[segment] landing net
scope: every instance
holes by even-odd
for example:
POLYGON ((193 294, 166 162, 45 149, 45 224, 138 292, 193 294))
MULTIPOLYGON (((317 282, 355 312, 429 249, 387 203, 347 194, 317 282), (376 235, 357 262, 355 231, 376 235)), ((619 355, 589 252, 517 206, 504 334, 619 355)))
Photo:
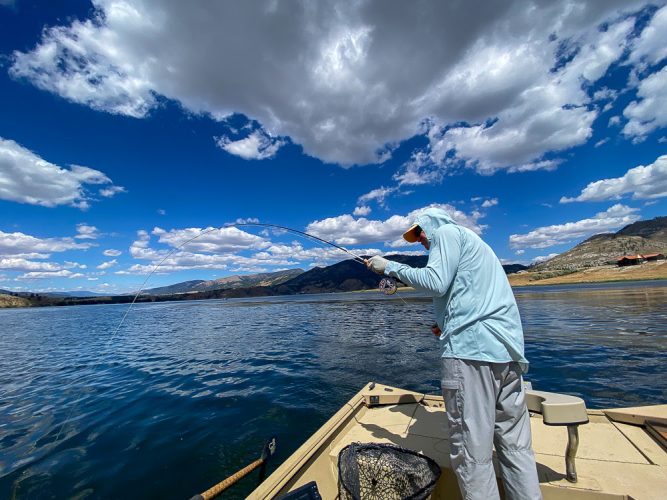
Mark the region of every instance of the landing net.
POLYGON ((432 493, 441 471, 436 462, 430 458, 418 453, 390 444, 366 443, 352 443, 341 450, 338 458, 339 478, 339 499, 351 500, 383 499, 387 500, 410 499, 425 499, 432 493))

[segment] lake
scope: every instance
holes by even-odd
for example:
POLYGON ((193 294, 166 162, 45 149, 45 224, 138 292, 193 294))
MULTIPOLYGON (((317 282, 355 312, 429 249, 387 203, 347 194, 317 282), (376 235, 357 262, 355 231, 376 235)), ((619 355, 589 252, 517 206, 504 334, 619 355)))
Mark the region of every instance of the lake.
MULTIPOLYGON (((0 310, 0 498, 187 498, 208 488, 259 457, 265 440, 274 433, 278 438, 278 450, 271 471, 369 381, 439 394, 439 342, 430 332, 432 307, 430 299, 417 293, 400 292, 393 296, 367 292, 355 293, 144 304, 134 305, 119 329, 128 304, 50 308, 0 310)), ((583 396, 589 408, 654 404, 667 402, 667 282, 515 288, 524 326, 527 356, 532 365, 526 377, 536 389, 583 396)), ((227 492, 224 498, 242 498, 254 488, 257 476, 253 474, 227 492)))

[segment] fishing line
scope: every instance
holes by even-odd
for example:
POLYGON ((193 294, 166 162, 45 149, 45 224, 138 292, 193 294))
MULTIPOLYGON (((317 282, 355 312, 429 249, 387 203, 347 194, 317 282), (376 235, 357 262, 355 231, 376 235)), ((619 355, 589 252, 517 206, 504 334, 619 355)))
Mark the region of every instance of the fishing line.
MULTIPOLYGON (((245 223, 231 223, 225 224, 220 228, 210 228, 202 231, 194 237, 190 238, 174 248, 163 257, 147 276, 134 296, 129 306, 115 329, 105 345, 105 349, 108 347, 124 323, 128 315, 141 294, 144 290, 149 280, 167 259, 186 245, 199 238, 214 231, 226 228, 251 227, 264 227, 277 229, 292 233, 307 239, 332 246, 352 256, 355 261, 366 266, 366 261, 360 256, 339 245, 308 233, 284 226, 274 224, 254 222, 247 222, 245 223)), ((386 295, 396 294, 397 290, 396 282, 391 278, 384 278, 380 282, 379 289, 386 295)), ((76 405, 74 405, 59 430, 57 434, 54 442, 57 443, 64 427, 68 423, 76 405)), ((407 305, 407 302, 399 295, 402 302, 407 305)))

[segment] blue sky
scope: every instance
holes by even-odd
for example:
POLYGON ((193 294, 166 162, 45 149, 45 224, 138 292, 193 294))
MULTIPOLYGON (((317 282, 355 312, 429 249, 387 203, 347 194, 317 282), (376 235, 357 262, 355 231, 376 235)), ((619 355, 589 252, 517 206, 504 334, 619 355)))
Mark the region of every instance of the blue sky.
POLYGON ((505 263, 531 263, 564 251, 593 234, 615 231, 630 223, 667 214, 667 8, 664 2, 601 1, 597 2, 418 2, 172 2, 153 0, 40 2, 0 0, 0 288, 13 290, 127 292, 138 289, 158 262, 165 260, 146 286, 333 263, 346 257, 341 251, 257 227, 225 227, 237 221, 262 221, 306 231, 364 254, 420 252, 419 247, 402 243, 400 235, 420 209, 434 205, 446 207, 456 220, 479 233, 505 263))

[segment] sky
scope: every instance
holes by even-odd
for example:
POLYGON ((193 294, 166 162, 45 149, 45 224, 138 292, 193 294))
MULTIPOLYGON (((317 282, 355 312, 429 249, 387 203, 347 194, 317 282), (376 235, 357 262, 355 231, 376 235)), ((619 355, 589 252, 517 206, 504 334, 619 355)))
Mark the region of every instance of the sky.
POLYGON ((328 265, 348 257, 335 248, 264 227, 231 225, 255 222, 285 226, 337 243, 357 254, 422 253, 421 247, 403 242, 400 236, 421 209, 435 205, 447 209, 457 222, 480 234, 504 263, 534 264, 567 250, 594 234, 614 232, 633 222, 667 215, 667 10, 666 2, 600 1, 331 1, 176 2, 164 0, 69 0, 65 2, 0 0, 0 289, 19 291, 82 291, 122 293, 189 280, 328 265))

